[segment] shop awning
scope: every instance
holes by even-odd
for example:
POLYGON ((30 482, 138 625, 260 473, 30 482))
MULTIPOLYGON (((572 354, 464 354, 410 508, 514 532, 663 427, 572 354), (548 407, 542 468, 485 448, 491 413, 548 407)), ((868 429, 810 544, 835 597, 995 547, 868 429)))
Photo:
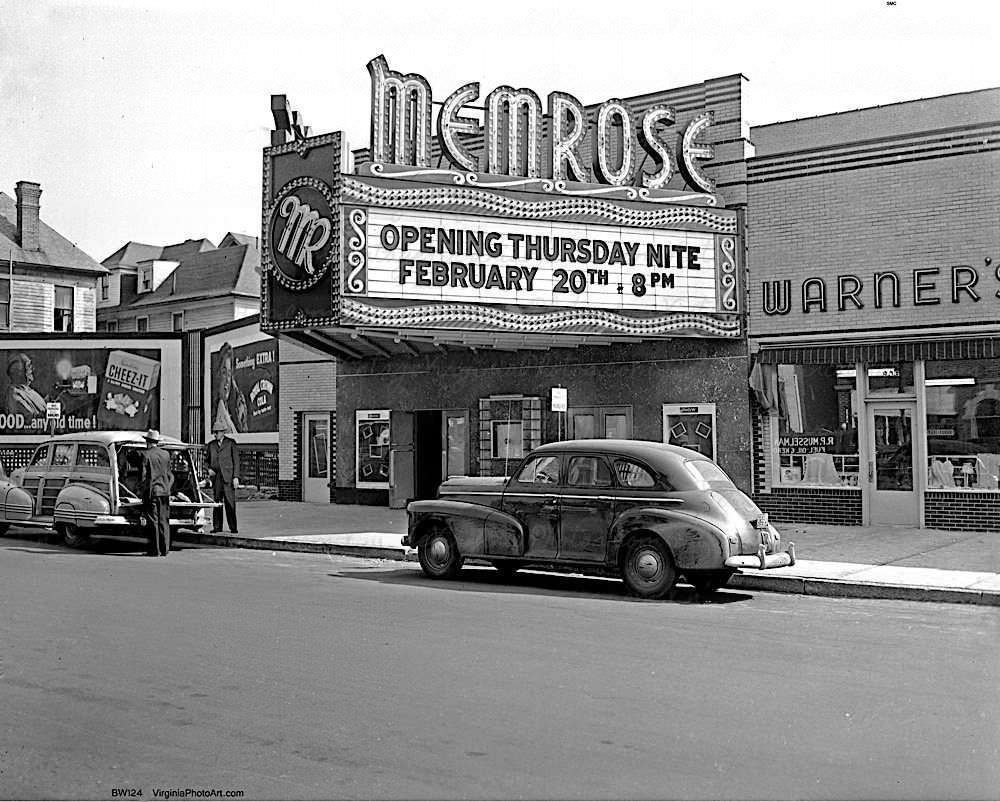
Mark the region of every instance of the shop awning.
POLYGON ((765 364, 812 364, 897 363, 918 360, 954 360, 1000 358, 1000 337, 977 337, 979 338, 945 339, 829 345, 810 345, 770 347, 762 344, 757 360, 765 364))

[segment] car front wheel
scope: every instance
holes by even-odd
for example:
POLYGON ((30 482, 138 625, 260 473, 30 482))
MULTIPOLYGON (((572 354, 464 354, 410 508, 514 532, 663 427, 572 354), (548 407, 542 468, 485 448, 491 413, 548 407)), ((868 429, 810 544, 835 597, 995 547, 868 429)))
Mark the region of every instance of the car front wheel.
POLYGON ((464 561, 458 551, 454 539, 448 530, 442 526, 435 526, 421 541, 418 547, 418 557, 422 570, 430 577, 438 579, 453 578, 457 575, 464 561))
POLYGON ((622 578, 629 592, 638 597, 648 599, 661 599, 669 593, 676 583, 677 573, 669 551, 660 539, 654 536, 647 535, 636 537, 627 542, 622 563, 622 578))

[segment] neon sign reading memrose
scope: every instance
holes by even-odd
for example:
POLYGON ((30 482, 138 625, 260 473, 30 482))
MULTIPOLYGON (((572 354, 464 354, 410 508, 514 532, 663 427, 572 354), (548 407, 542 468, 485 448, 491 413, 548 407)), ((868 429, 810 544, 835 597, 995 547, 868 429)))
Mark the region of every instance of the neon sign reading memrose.
MULTIPOLYGON (((596 182, 618 187, 634 184, 640 145, 657 169, 652 173, 641 173, 641 186, 650 189, 664 188, 678 169, 692 186, 711 194, 716 186, 697 162, 714 158, 713 147, 695 140, 714 122, 712 112, 705 112, 692 118, 679 138, 679 158, 668 144, 662 128, 673 125, 676 117, 673 107, 658 104, 645 109, 637 121, 624 101, 613 97, 597 109, 592 133, 593 173, 580 152, 589 130, 584 105, 568 92, 551 92, 548 96, 548 115, 551 121, 543 169, 543 113, 541 99, 532 89, 499 86, 485 98, 484 136, 484 165, 470 152, 459 136, 479 134, 478 122, 460 112, 480 96, 479 82, 470 82, 458 88, 443 103, 436 123, 440 148, 452 163, 467 171, 532 178, 550 177, 558 181, 596 182)), ((371 79, 371 161, 427 168, 431 165, 432 90, 428 80, 416 73, 404 74, 391 70, 381 54, 367 64, 371 79)))

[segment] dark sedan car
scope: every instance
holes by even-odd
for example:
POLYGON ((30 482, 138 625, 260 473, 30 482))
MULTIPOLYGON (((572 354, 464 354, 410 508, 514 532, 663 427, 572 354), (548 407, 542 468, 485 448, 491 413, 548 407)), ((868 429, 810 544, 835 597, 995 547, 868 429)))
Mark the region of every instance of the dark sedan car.
POLYGON ((756 506, 711 459, 691 450, 655 442, 595 439, 551 443, 531 451, 509 478, 454 477, 441 485, 437 499, 411 502, 407 507, 409 522, 403 544, 417 548, 422 571, 434 578, 455 577, 466 558, 485 559, 507 575, 528 565, 620 576, 631 593, 647 599, 667 596, 681 575, 703 595, 722 587, 738 568, 768 569, 794 564, 794 545, 782 551, 779 534, 756 506))

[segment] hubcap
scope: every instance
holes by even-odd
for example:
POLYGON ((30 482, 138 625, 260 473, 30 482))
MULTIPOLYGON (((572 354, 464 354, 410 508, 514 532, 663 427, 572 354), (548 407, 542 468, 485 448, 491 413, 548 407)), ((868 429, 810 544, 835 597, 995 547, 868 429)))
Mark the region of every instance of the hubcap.
POLYGON ((641 578, 648 581, 655 579, 661 570, 661 562, 657 554, 648 551, 644 551, 637 555, 636 564, 636 571, 641 578))
POLYGON ((449 553, 449 549, 446 539, 438 537, 434 539, 430 544, 428 550, 429 556, 433 562, 440 565, 447 561, 449 553))

